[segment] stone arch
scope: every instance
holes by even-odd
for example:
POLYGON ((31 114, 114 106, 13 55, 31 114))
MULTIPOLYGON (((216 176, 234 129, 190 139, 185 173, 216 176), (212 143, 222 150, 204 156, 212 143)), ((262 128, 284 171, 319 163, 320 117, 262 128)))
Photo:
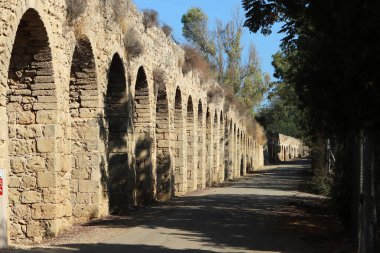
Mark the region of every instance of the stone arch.
POLYGON ((156 163, 157 161, 156 172, 157 174, 156 199, 160 201, 166 201, 170 199, 172 190, 172 167, 170 152, 170 141, 169 118, 169 113, 168 98, 165 84, 158 87, 157 95, 156 110, 156 148, 157 146, 156 155, 156 163))
POLYGON ((218 134, 219 136, 218 129, 218 113, 216 109, 215 108, 214 117, 212 128, 213 137, 211 138, 213 139, 212 146, 213 153, 212 160, 212 175, 211 173, 212 184, 214 184, 218 183, 218 167, 219 151, 218 146, 219 148, 218 134))
POLYGON ((203 132, 204 134, 203 127, 203 107, 202 102, 203 101, 199 100, 198 105, 198 112, 197 139, 197 151, 196 149, 197 157, 197 189, 201 189, 205 186, 204 179, 204 167, 203 160, 204 150, 203 146, 204 138, 203 132))
POLYGON ((232 140, 232 154, 231 159, 232 157, 232 164, 233 178, 236 178, 238 173, 236 172, 238 171, 237 166, 237 132, 236 123, 233 123, 232 140))
POLYGON ((9 192, 8 199, 9 222, 10 240, 13 243, 17 241, 38 241, 48 233, 56 234, 48 228, 48 224, 54 224, 58 218, 64 218, 55 216, 45 217, 37 210, 48 208, 63 208, 63 202, 51 203, 48 197, 50 191, 54 192, 61 190, 59 182, 60 180, 58 172, 62 169, 55 164, 59 158, 56 154, 57 136, 55 131, 58 127, 57 122, 57 95, 52 60, 52 53, 46 28, 37 11, 29 8, 22 17, 18 26, 9 64, 8 73, 8 81, 6 101, 6 108, 8 127, 8 152, 10 163, 9 178, 11 182, 5 192, 9 192), (33 214, 33 221, 29 216, 33 214))
POLYGON ((232 121, 229 121, 227 117, 226 117, 225 121, 224 134, 224 174, 225 180, 227 180, 231 179, 231 162, 230 155, 231 141, 231 137, 232 121))
POLYGON ((71 187, 71 193, 72 213, 75 220, 80 220, 95 217, 99 215, 99 201, 101 198, 101 189, 100 180, 101 176, 100 159, 100 153, 98 147, 99 143, 100 131, 98 120, 100 112, 98 86, 95 62, 91 42, 86 38, 78 41, 75 46, 70 73, 69 98, 69 102, 71 122, 71 133, 70 137, 71 147, 71 185, 77 185, 80 187, 71 187), (83 189, 83 185, 88 185, 87 189, 83 189))
POLYGON ((182 99, 182 95, 181 91, 179 87, 177 87, 175 95, 174 112, 174 134, 173 138, 174 154, 175 163, 173 177, 174 175, 174 195, 179 196, 185 194, 187 189, 187 185, 186 181, 187 181, 185 166, 184 141, 184 129, 183 118, 182 99))
POLYGON ((237 156, 237 161, 239 172, 239 176, 243 176, 244 174, 243 170, 244 170, 243 166, 242 151, 241 145, 242 145, 241 141, 242 131, 239 129, 238 128, 237 135, 237 151, 238 149, 237 156))
POLYGON ((188 191, 190 192, 196 189, 197 185, 197 171, 195 170, 195 166, 194 162, 196 162, 195 158, 195 146, 196 142, 195 138, 194 109, 193 100, 191 96, 188 97, 187 106, 187 122, 186 126, 187 142, 186 149, 187 147, 187 183, 188 191))
POLYGON ((212 160, 212 145, 211 120, 210 109, 211 108, 207 107, 206 116, 206 166, 205 170, 206 170, 205 174, 206 178, 206 186, 211 186, 212 180, 211 182, 212 160))
POLYGON ((150 125, 151 119, 150 93, 146 74, 144 68, 141 66, 138 70, 135 86, 134 105, 134 111, 133 120, 135 144, 134 150, 135 154, 136 186, 136 200, 138 205, 142 205, 149 202, 153 199, 153 189, 154 181, 153 183, 152 161, 151 157, 152 151, 151 129, 150 125))
POLYGON ((106 185, 107 183, 107 193, 109 200, 109 212, 112 214, 121 214, 125 212, 129 205, 133 204, 133 190, 135 178, 131 166, 131 158, 129 155, 129 134, 131 126, 131 110, 130 99, 127 93, 127 85, 125 71, 123 61, 119 55, 115 54, 112 59, 108 74, 108 81, 105 105, 106 135, 106 148, 107 152, 106 157, 108 167, 106 185))
POLYGON ((224 148, 225 150, 224 137, 225 126, 224 122, 223 111, 220 111, 219 122, 219 181, 222 182, 224 181, 226 177, 225 178, 224 159, 224 148))

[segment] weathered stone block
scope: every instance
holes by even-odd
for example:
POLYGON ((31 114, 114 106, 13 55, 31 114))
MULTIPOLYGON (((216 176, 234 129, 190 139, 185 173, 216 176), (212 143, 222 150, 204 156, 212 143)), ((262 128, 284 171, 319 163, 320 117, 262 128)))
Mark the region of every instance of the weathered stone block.
POLYGON ((79 192, 84 193, 92 193, 97 192, 98 188, 98 182, 96 182, 89 180, 80 180, 79 183, 79 192))
POLYGON ((52 172, 39 172, 37 178, 38 186, 41 187, 54 187, 56 184, 56 177, 54 173, 52 172))
POLYGON ((25 191, 27 192, 23 192, 21 196, 21 203, 25 204, 29 204, 38 203, 42 201, 41 193, 34 191, 25 191))
POLYGON ((42 237, 44 234, 44 229, 41 223, 40 222, 36 222, 32 221, 27 226, 27 236, 30 238, 38 237, 42 237))
POLYGON ((55 139, 51 138, 39 138, 41 139, 37 139, 37 151, 40 153, 50 153, 55 152, 55 139))
POLYGON ((32 214, 32 218, 36 220, 44 219, 45 220, 53 219, 57 218, 62 217, 63 210, 60 211, 60 209, 58 205, 54 204, 33 204, 32 209, 33 209, 32 214))

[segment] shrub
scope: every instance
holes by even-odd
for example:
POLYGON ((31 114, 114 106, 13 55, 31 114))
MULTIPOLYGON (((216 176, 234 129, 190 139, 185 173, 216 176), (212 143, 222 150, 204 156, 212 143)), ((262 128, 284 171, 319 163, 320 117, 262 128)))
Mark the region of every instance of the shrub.
POLYGON ((168 25, 166 24, 164 24, 161 28, 164 33, 168 38, 171 37, 173 29, 168 25))
POLYGON ((66 0, 66 6, 67 16, 67 20, 70 25, 73 25, 76 19, 78 19, 85 11, 87 7, 88 3, 88 1, 86 0, 66 0))
POLYGON ((154 87, 154 91, 156 95, 160 89, 161 90, 165 87, 166 77, 165 73, 162 69, 157 67, 158 68, 154 68, 153 73, 154 87))
POLYGON ((150 9, 146 9, 144 10, 143 11, 143 24, 145 28, 145 30, 154 26, 157 26, 158 28, 158 13, 154 10, 150 9))
POLYGON ((216 102, 218 100, 223 98, 224 93, 222 88, 218 85, 213 85, 208 88, 207 93, 208 102, 216 102))
POLYGON ((125 48, 128 58, 133 58, 137 57, 143 53, 143 46, 139 40, 135 30, 131 29, 124 35, 124 44, 125 48))
POLYGON ((201 73, 203 78, 206 79, 210 78, 211 72, 210 66, 209 64, 204 58, 201 54, 196 48, 186 45, 183 48, 185 52, 185 60, 182 67, 182 71, 185 75, 191 71, 191 70, 196 69, 201 73))
POLYGON ((111 3, 111 7, 114 15, 114 19, 117 23, 121 23, 126 17, 130 0, 112 0, 111 3))

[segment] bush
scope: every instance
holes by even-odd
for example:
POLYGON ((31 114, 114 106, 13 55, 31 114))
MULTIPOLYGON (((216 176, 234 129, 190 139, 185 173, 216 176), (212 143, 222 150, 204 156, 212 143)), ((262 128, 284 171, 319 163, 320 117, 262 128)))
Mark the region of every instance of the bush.
POLYGON ((207 91, 207 94, 208 102, 216 102, 218 100, 223 98, 224 93, 222 88, 218 85, 211 85, 207 91))
POLYGON ((112 0, 111 3, 111 7, 114 14, 114 20, 118 23, 122 22, 126 17, 128 9, 128 6, 130 2, 130 0, 112 0))
POLYGON ((168 38, 171 37, 173 29, 168 25, 166 24, 164 24, 161 28, 164 33, 168 38))
POLYGON ((154 68, 153 73, 154 87, 154 91, 156 95, 159 92, 157 91, 165 88, 166 77, 165 73, 162 69, 157 67, 158 68, 154 68))
POLYGON ((209 64, 204 58, 201 54, 196 48, 186 45, 182 47, 185 52, 185 60, 182 67, 182 71, 185 76, 188 73, 192 70, 197 69, 202 75, 204 79, 206 79, 210 78, 211 72, 210 66, 209 64))
POLYGON ((125 48, 128 58, 133 58, 137 57, 143 53, 143 46, 139 40, 135 30, 131 29, 124 35, 124 44, 125 48))
POLYGON ((158 28, 158 13, 154 10, 150 9, 146 9, 144 10, 143 11, 143 24, 145 28, 145 30, 154 26, 157 26, 158 28))
POLYGON ((77 19, 84 13, 86 9, 88 4, 87 0, 66 0, 66 6, 67 16, 67 20, 70 25, 73 25, 76 19, 77 19))

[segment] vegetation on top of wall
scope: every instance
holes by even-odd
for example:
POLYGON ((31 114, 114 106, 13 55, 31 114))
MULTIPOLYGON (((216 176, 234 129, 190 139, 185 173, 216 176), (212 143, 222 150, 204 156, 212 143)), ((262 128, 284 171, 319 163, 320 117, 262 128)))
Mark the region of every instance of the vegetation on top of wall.
POLYGON ((130 0, 111 0, 110 3, 113 13, 114 20, 118 23, 120 24, 124 22, 125 21, 129 6, 131 4, 130 0))
MULTIPOLYGON (((163 69, 158 67, 157 67, 153 69, 153 73, 154 89, 155 94, 157 94, 159 89, 163 88, 165 88, 166 79, 166 75, 163 69)), ((162 89, 164 90, 166 89, 162 89)))
POLYGON ((182 71, 185 75, 191 71, 191 70, 196 69, 200 72, 203 78, 206 79, 210 78, 211 74, 210 64, 206 61, 199 51, 199 50, 189 45, 183 45, 182 47, 185 52, 185 58, 184 62, 182 66, 182 71))
POLYGON ((86 0, 66 0, 66 8, 67 14, 66 19, 69 25, 73 25, 78 18, 84 13, 88 5, 88 1, 86 0))
POLYGON ((138 38, 136 31, 132 28, 130 28, 124 35, 124 40, 123 38, 124 45, 127 55, 128 58, 131 59, 139 56, 143 53, 144 49, 142 44, 138 38))
MULTIPOLYGON (((236 13, 231 21, 224 25, 220 20, 216 22, 215 31, 209 31, 208 19, 207 15, 199 8, 191 8, 182 16, 183 30, 182 28, 183 35, 191 45, 189 51, 189 46, 183 46, 186 55, 193 51, 197 50, 197 57, 208 63, 197 68, 210 73, 210 76, 216 79, 220 86, 216 87, 212 85, 208 87, 207 97, 209 101, 215 101, 224 95, 225 96, 224 105, 225 110, 231 107, 235 108, 241 120, 252 125, 248 129, 254 134, 257 122, 253 116, 254 109, 260 104, 269 88, 269 76, 262 72, 260 64, 254 45, 252 43, 249 48, 249 56, 247 61, 243 62, 242 58, 243 46, 241 42, 241 38, 243 33, 243 23, 239 13, 236 13)), ((192 65, 185 65, 183 71, 185 74, 192 65)))
POLYGON ((163 24, 161 28, 164 33, 168 39, 169 38, 172 36, 172 31, 173 31, 172 27, 168 26, 170 25, 164 24, 163 24))
POLYGON ((147 29, 155 26, 157 27, 159 26, 158 17, 158 12, 152 9, 144 9, 143 12, 143 24, 146 31, 147 29))

